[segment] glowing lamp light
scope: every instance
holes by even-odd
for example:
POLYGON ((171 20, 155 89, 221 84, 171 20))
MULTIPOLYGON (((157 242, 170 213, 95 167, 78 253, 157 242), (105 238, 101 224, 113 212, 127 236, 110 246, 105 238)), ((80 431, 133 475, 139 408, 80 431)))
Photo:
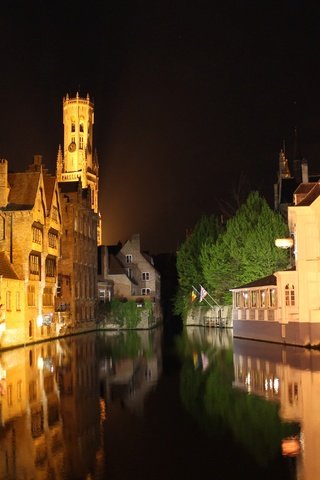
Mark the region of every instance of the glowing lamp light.
POLYGON ((0 334, 2 334, 6 329, 6 323, 4 322, 0 322, 0 334))
POLYGON ((275 246, 279 248, 284 248, 284 249, 293 247, 293 239, 291 238, 280 238, 275 240, 275 246))
POLYGON ((37 326, 40 327, 43 325, 43 318, 41 314, 40 313, 37 317, 36 322, 37 322, 37 326))
POLYGON ((44 364, 43 358, 42 357, 38 357, 37 364, 37 366, 39 370, 43 370, 44 364))
POLYGON ((289 437, 282 440, 282 455, 285 456, 291 456, 289 457, 297 456, 300 452, 300 446, 299 439, 296 437, 289 437))

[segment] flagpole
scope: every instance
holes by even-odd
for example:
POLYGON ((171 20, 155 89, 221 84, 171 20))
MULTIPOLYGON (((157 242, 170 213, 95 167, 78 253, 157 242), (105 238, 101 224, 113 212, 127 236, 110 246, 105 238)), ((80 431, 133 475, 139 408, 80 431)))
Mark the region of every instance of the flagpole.
MULTIPOLYGON (((209 301, 205 298, 202 300, 205 300, 208 305, 212 308, 213 308, 213 304, 212 306, 210 302, 207 302, 209 301)), ((200 296, 200 292, 192 285, 192 288, 196 291, 199 296, 200 296)))
POLYGON ((207 294, 219 308, 221 308, 221 304, 220 306, 217 301, 208 293, 210 292, 207 292, 207 294))

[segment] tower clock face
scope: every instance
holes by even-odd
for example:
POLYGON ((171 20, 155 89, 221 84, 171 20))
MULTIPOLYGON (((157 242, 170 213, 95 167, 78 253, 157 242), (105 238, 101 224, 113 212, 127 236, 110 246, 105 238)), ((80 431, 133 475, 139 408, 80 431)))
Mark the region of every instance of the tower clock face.
POLYGON ((71 142, 68 147, 69 152, 74 152, 76 150, 76 146, 75 142, 71 142))

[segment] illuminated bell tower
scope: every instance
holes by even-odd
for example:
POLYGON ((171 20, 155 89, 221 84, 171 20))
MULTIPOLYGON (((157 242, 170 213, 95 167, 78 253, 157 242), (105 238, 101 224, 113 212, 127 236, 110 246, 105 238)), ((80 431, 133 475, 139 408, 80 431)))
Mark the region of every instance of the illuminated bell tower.
POLYGON ((97 155, 93 153, 93 135, 94 113, 94 106, 87 93, 87 98, 80 98, 78 92, 74 98, 69 98, 68 93, 63 100, 64 147, 62 152, 61 147, 59 147, 57 159, 57 178, 58 182, 72 182, 81 180, 82 188, 90 188, 91 192, 91 204, 93 211, 99 215, 97 238, 98 245, 101 245, 101 221, 98 202, 99 178, 99 168, 97 155))

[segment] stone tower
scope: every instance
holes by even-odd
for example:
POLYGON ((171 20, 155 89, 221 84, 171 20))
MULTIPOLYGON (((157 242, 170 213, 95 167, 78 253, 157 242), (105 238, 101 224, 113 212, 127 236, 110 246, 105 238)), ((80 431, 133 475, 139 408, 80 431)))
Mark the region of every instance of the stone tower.
POLYGON ((87 93, 87 98, 80 98, 78 92, 75 97, 69 98, 68 93, 63 100, 63 114, 64 138, 63 151, 59 145, 57 160, 57 179, 59 183, 64 182, 77 182, 80 178, 82 188, 89 188, 91 192, 91 206, 94 211, 99 217, 98 223, 97 242, 99 246, 101 243, 101 219, 99 209, 99 168, 97 156, 93 151, 93 135, 94 113, 94 106, 87 93))

